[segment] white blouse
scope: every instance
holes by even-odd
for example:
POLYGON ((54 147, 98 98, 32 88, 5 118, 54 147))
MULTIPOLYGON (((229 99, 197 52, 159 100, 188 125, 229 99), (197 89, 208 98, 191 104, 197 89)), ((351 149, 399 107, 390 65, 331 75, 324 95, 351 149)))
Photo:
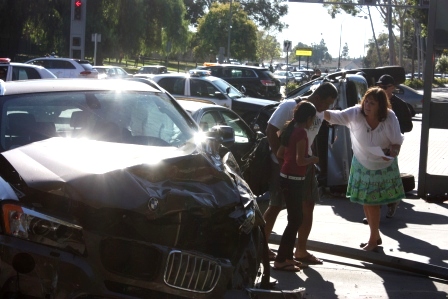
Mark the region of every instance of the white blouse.
POLYGON ((373 154, 368 147, 379 147, 384 150, 389 149, 391 145, 402 145, 404 137, 400 130, 399 124, 394 112, 389 109, 386 119, 380 123, 374 130, 368 124, 365 116, 362 114, 360 104, 341 111, 327 110, 330 115, 330 124, 346 125, 350 130, 353 153, 357 160, 365 167, 372 170, 382 169, 391 165, 394 160, 385 161, 379 156, 373 154))

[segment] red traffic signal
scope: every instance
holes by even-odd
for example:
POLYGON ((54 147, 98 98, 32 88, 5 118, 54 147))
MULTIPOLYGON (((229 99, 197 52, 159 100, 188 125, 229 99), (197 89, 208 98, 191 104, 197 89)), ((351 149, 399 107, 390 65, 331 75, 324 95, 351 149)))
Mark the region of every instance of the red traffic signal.
POLYGON ((74 19, 77 20, 81 20, 82 12, 82 1, 78 0, 75 0, 74 5, 74 19))

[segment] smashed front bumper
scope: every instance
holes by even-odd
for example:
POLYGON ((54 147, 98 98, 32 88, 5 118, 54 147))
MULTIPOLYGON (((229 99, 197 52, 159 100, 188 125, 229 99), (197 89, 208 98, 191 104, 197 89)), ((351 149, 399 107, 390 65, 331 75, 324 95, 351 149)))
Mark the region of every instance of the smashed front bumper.
POLYGON ((1 268, 0 277, 2 297, 17 294, 32 296, 31 298, 84 298, 88 295, 97 298, 175 298, 179 296, 187 298, 221 298, 225 292, 233 270, 231 263, 225 259, 218 259, 195 251, 184 251, 154 244, 119 238, 112 238, 85 233, 87 253, 84 257, 53 248, 13 237, 0 235, 0 264, 1 268))

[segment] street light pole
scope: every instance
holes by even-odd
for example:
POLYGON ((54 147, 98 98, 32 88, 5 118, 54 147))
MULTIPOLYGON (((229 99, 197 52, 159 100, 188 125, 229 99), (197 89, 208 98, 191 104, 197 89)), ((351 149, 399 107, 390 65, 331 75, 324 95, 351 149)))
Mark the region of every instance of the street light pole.
POLYGON ((230 3, 229 15, 228 30, 228 36, 227 53, 227 63, 231 62, 230 61, 230 43, 231 37, 232 19, 232 6, 233 0, 231 0, 230 3))
POLYGON ((340 27, 340 40, 339 49, 338 64, 338 70, 337 68, 338 72, 340 69, 341 53, 341 45, 342 29, 342 22, 343 22, 342 20, 340 27))
MULTIPOLYGON (((341 22, 340 29, 340 41, 339 48, 338 65, 338 70, 340 70, 341 53, 341 46, 342 30, 342 25, 345 20, 345 19, 341 22)), ((358 18, 362 18, 367 19, 367 16, 357 16, 358 18)))

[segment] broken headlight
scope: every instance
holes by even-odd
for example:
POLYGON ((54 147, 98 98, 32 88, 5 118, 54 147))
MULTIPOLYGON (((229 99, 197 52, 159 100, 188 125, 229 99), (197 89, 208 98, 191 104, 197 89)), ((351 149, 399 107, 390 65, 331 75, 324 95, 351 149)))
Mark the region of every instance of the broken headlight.
POLYGON ((83 255, 86 249, 84 244, 81 226, 53 217, 13 204, 2 204, 3 226, 7 235, 18 237, 29 241, 42 244, 73 253, 83 255))

